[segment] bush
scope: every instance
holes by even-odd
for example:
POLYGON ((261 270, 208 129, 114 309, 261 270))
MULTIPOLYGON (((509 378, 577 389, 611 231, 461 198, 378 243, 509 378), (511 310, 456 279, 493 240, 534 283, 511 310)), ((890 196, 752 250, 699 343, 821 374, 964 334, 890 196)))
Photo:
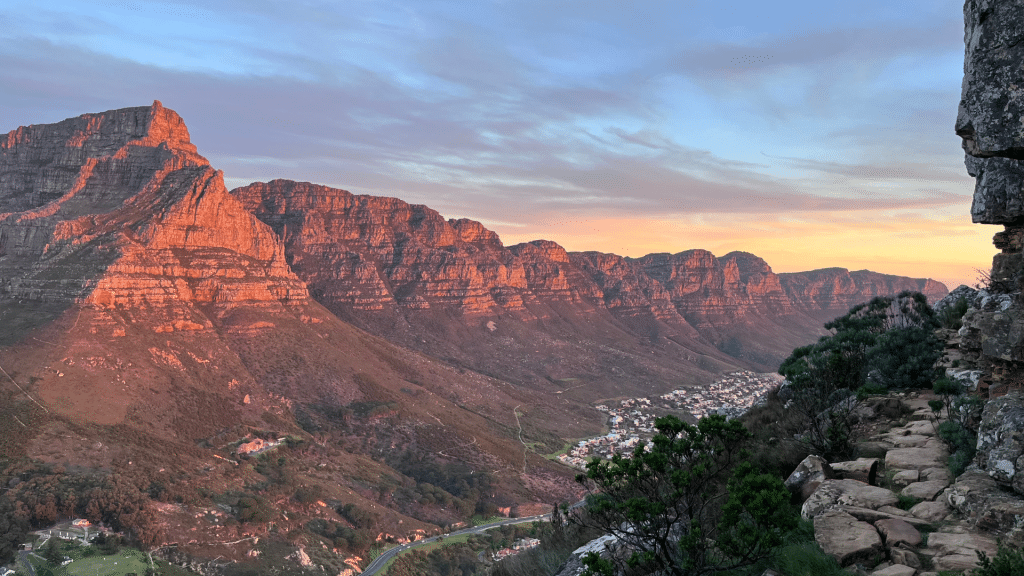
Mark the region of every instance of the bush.
POLYGON ((966 298, 962 297, 953 304, 945 307, 940 310, 937 315, 937 319, 943 328, 958 330, 962 327, 962 319, 971 305, 966 298))
POLYGON ((1019 576, 1024 574, 1024 550, 1017 550, 1004 546, 1000 543, 995 557, 990 560, 984 552, 977 551, 980 567, 973 572, 973 576, 1019 576))
MULTIPOLYGON (((745 461, 748 456, 744 446, 751 436, 740 422, 716 415, 702 418, 695 427, 670 416, 655 420, 657 433, 649 446, 641 442, 630 457, 615 454, 610 462, 594 458, 577 480, 590 490, 586 507, 586 523, 616 536, 633 551, 627 562, 630 568, 679 576, 709 575, 753 565, 771 556, 797 522, 797 517, 789 506, 790 495, 778 477, 762 473, 745 461)), ((591 554, 583 560, 590 573, 606 574, 613 567, 605 560, 591 554)))

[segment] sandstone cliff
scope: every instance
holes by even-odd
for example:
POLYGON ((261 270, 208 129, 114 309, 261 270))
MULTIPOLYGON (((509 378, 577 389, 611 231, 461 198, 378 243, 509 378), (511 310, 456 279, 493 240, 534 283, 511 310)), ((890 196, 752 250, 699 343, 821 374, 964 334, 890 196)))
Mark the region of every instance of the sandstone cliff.
POLYGON ((281 242, 226 192, 221 174, 198 155, 181 117, 156 102, 151 106, 89 114, 50 125, 22 127, 5 135, 0 147, 0 298, 67 304, 80 301, 101 306, 133 305, 177 308, 195 303, 303 301, 307 296, 303 285, 285 264, 281 242))
MULTIPOLYGON (((924 290, 931 299, 942 298, 946 289, 936 282, 841 270, 777 276, 762 258, 738 251, 719 258, 702 249, 673 254, 653 254, 637 259, 593 252, 568 253, 558 244, 543 239, 506 248, 495 234, 473 220, 445 220, 434 210, 395 199, 359 195, 314 184, 277 180, 231 191, 243 204, 282 236, 289 262, 316 299, 340 316, 393 341, 494 374, 502 374, 519 381, 580 377, 579 369, 552 369, 549 356, 586 358, 598 355, 594 346, 611 345, 634 352, 652 346, 667 353, 674 345, 687 347, 686 362, 699 365, 698 358, 772 369, 792 348, 815 339, 825 321, 874 296, 909 289, 924 290), (499 341, 504 335, 569 346, 554 354, 542 344, 500 361, 514 345, 499 341), (518 334, 510 333, 508 320, 514 320, 518 334)), ((635 378, 661 380, 657 366, 625 367, 617 367, 635 378)))
MULTIPOLYGON (((403 474, 358 453, 380 445, 421 456, 442 452, 479 471, 507 470, 494 489, 515 502, 572 498, 568 472, 540 457, 524 454, 520 440, 507 431, 521 419, 527 438, 551 441, 554 426, 564 436, 583 436, 600 427, 595 415, 576 406, 514 412, 516 406, 543 405, 535 393, 425 358, 345 324, 316 302, 286 260, 283 240, 226 191, 222 177, 197 151, 180 116, 159 104, 90 114, 53 124, 21 127, 0 140, 0 456, 27 457, 86 470, 120 470, 132 462, 186 478, 219 462, 232 467, 229 453, 196 444, 236 428, 312 439, 310 430, 333 438, 318 457, 356 463, 328 481, 338 496, 365 489, 365 481, 352 479, 370 469, 389 479, 403 474), (371 418, 339 424, 339 414, 357 413, 351 406, 378 408, 371 418), (342 440, 353 443, 353 455, 337 448, 342 440), (107 446, 101 450, 77 450, 81 445, 107 446)), ((356 295, 349 284, 342 287, 348 302, 369 307, 413 301, 418 294, 391 291, 422 271, 400 268, 401 259, 434 258, 432 275, 422 276, 427 298, 444 302, 490 298, 491 278, 472 279, 454 289, 446 283, 464 263, 433 247, 458 245, 480 253, 481 268, 512 283, 526 283, 526 271, 504 271, 499 260, 485 258, 495 237, 473 223, 447 223, 430 210, 393 201, 395 213, 367 215, 397 220, 397 211, 407 209, 408 237, 376 221, 353 221, 351 231, 311 219, 307 231, 317 226, 362 241, 379 252, 359 251, 373 260, 392 250, 394 274, 377 275, 376 262, 344 261, 345 251, 312 283, 320 290, 334 290, 330 275, 364 277, 363 291, 378 287, 383 299, 356 295)), ((386 503, 395 509, 380 520, 383 528, 398 533, 430 525, 413 519, 399 504, 386 503)), ((342 210, 345 194, 303 197, 301 201, 342 210)), ((456 513, 436 507, 423 514, 443 523, 458 521, 456 513)), ((320 256, 335 240, 307 248, 320 256)), ((243 490, 241 477, 224 478, 216 478, 243 490)))

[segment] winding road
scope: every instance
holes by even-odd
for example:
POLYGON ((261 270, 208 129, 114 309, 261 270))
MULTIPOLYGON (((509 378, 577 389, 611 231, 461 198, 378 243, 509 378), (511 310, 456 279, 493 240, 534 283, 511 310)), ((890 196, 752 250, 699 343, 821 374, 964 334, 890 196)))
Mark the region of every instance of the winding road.
POLYGON ((435 542, 440 539, 467 534, 481 534, 488 530, 501 526, 545 520, 550 520, 550 514, 504 520, 488 524, 463 529, 442 535, 430 537, 394 547, 384 552, 367 566, 360 576, 372 576, 378 573, 390 559, 406 551, 435 542))

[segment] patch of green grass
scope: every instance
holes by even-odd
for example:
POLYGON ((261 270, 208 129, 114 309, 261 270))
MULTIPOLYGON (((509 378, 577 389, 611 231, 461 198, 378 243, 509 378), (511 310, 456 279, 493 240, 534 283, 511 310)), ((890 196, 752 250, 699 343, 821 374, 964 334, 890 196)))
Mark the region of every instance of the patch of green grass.
MULTIPOLYGON (((130 573, 144 575, 149 565, 147 556, 141 551, 133 549, 125 549, 115 555, 102 555, 84 556, 81 548, 69 552, 68 556, 74 561, 65 566, 56 566, 51 568, 54 576, 123 576, 130 573)), ((43 560, 31 558, 38 570, 46 568, 48 564, 43 560)))
POLYGON ((914 506, 919 503, 923 501, 923 499, 905 495, 899 494, 897 496, 898 500, 896 506, 903 510, 910 510, 914 506))
POLYGON ((773 565, 777 571, 788 576, 846 576, 850 573, 843 570, 834 558, 824 553, 817 544, 810 542, 787 545, 780 549, 773 565))

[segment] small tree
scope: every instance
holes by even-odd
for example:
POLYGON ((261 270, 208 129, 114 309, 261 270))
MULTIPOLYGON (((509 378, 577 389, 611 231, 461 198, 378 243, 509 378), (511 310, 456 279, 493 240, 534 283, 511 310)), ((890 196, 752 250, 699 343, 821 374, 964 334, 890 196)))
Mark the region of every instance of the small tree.
MULTIPOLYGON (((650 445, 641 442, 630 457, 616 454, 610 461, 592 460, 577 480, 590 490, 585 514, 573 519, 617 537, 631 552, 625 564, 644 573, 659 573, 677 576, 702 576, 748 566, 770 556, 782 542, 782 535, 796 524, 796 518, 789 506, 790 495, 778 478, 760 473, 744 461, 748 455, 743 447, 751 434, 737 421, 716 415, 703 418, 695 427, 670 416, 656 419, 657 433, 650 445)), ((591 573, 610 574, 612 563, 593 554, 583 560, 591 573)))

